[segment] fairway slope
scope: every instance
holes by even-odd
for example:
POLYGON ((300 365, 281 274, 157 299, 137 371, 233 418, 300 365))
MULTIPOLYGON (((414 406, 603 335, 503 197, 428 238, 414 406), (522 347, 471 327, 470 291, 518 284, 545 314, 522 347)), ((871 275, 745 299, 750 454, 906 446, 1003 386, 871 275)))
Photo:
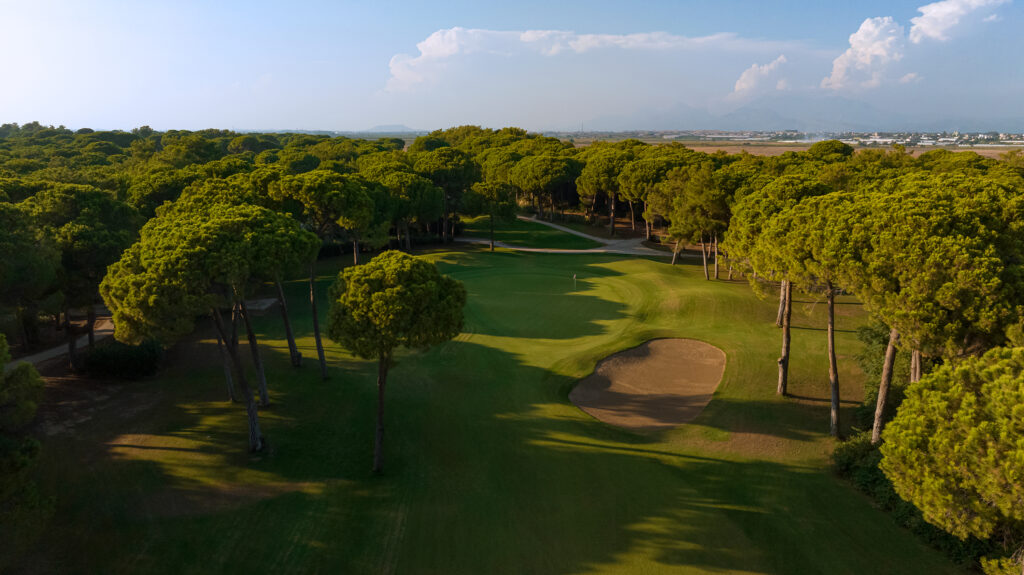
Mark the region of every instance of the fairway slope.
POLYGON ((718 348, 698 340, 686 339, 657 339, 615 354, 601 361, 594 373, 579 382, 569 394, 570 400, 581 409, 597 419, 623 428, 638 430, 649 430, 670 428, 690 421, 697 417, 710 400, 725 371, 726 354, 718 348))

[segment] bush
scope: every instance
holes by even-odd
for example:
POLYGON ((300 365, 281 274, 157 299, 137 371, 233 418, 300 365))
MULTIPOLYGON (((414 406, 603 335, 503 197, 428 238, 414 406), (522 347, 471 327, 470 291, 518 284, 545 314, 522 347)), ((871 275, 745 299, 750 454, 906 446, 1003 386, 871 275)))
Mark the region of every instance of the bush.
MULTIPOLYGON (((855 424, 859 429, 871 429, 873 422, 881 373, 889 338, 889 328, 880 322, 874 321, 857 329, 857 337, 863 344, 862 350, 855 357, 866 376, 865 387, 865 398, 863 404, 856 409, 855 424)), ((905 395, 906 388, 909 382, 910 368, 910 353, 904 350, 898 350, 894 364, 892 379, 884 418, 887 423, 894 416, 905 395)), ((942 362, 937 358, 922 357, 922 375, 929 373, 942 362)))
POLYGON ((985 575, 1019 575, 1021 572, 1021 567, 1017 560, 1009 557, 1000 557, 988 558, 981 559, 982 569, 985 575))
POLYGON ((53 500, 40 494, 30 475, 40 448, 40 443, 28 434, 28 429, 36 415, 38 405, 42 397, 43 381, 33 366, 24 363, 5 373, 5 369, 10 359, 6 338, 0 334, 0 533, 4 534, 0 539, 0 572, 4 571, 10 558, 20 550, 31 544, 41 532, 53 509, 53 500))
POLYGON ((85 353, 82 363, 84 372, 91 377, 133 380, 152 375, 158 371, 163 355, 163 348, 157 341, 147 340, 138 345, 129 345, 114 341, 101 343, 85 353))
POLYGON ((870 430, 853 436, 837 446, 833 454, 834 468, 838 474, 851 481, 857 488, 871 497, 880 508, 891 513, 896 523, 908 529, 926 543, 944 553, 958 563, 975 562, 983 555, 995 550, 993 543, 972 538, 962 541, 939 528, 925 521, 921 512, 913 504, 903 500, 896 493, 891 482, 878 467, 882 457, 878 447, 870 443, 870 430))

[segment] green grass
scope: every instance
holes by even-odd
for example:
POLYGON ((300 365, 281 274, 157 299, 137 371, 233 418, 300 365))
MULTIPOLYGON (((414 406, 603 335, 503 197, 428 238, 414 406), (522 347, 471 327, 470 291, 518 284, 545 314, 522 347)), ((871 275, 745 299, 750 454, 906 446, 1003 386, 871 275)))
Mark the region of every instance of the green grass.
POLYGON ((583 215, 577 214, 571 221, 557 222, 567 228, 596 237, 615 240, 644 237, 644 226, 643 221, 638 219, 634 227, 630 225, 628 209, 617 215, 616 235, 609 237, 608 217, 597 215, 593 223, 588 223, 579 219, 583 215))
MULTIPOLYGON (((532 248, 581 250, 601 247, 603 244, 593 240, 567 233, 539 223, 517 219, 512 221, 500 222, 495 222, 495 240, 514 246, 532 248)), ((489 219, 486 215, 464 220, 465 225, 463 236, 486 239, 490 239, 490 226, 489 219)))
MULTIPOLYGON (((180 360, 158 379, 125 386, 74 433, 47 438, 40 470, 43 488, 59 495, 57 514, 35 552, 22 560, 22 571, 33 573, 370 573, 507 574, 626 573, 940 574, 962 572, 918 541, 827 469, 828 393, 822 303, 799 298, 795 306, 791 390, 798 398, 779 399, 774 393, 779 331, 773 326, 775 302, 757 300, 744 282, 704 281, 699 266, 596 255, 553 255, 467 249, 425 255, 467 285, 466 329, 456 340, 425 352, 402 352, 389 380, 384 475, 371 475, 375 395, 373 363, 354 360, 329 343, 332 378, 324 383, 317 376, 303 282, 286 285, 307 366, 290 369, 277 314, 257 322, 267 348, 273 406, 260 414, 270 453, 247 455, 244 408, 226 403, 220 366, 210 339, 183 346, 174 355, 180 360), (639 435, 602 424, 568 403, 567 392, 605 356, 655 337, 697 337, 727 352, 727 372, 713 400, 695 422, 667 432, 639 435)), ((838 310, 844 419, 850 422, 863 378, 851 357, 858 347, 852 329, 864 320, 860 305, 844 299, 838 310)), ((333 268, 328 261, 320 290, 325 293, 333 268)))

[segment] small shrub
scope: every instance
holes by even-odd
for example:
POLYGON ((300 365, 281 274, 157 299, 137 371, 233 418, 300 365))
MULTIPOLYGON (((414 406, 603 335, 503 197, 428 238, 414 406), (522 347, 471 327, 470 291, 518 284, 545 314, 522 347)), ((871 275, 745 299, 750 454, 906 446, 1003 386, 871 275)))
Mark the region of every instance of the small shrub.
POLYGON ((993 557, 995 558, 986 557, 981 560, 982 569, 985 575, 1019 575, 1021 572, 1021 566, 1015 559, 1008 557, 993 557))
POLYGON ((155 374, 159 368, 163 355, 163 348, 157 341, 147 340, 138 345, 129 345, 114 341, 110 341, 101 343, 91 350, 86 352, 82 363, 84 372, 91 377, 133 380, 155 374))

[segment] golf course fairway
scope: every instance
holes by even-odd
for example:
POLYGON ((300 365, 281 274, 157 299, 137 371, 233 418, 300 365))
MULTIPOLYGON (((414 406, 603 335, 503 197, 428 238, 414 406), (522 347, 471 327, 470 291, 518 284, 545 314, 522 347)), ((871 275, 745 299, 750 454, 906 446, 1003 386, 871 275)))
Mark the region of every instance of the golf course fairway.
MULTIPOLYGON (((774 394, 780 333, 774 325, 777 301, 758 299, 744 280, 708 281, 692 258, 679 265, 626 256, 541 254, 462 247, 427 251, 423 256, 466 285, 465 329, 458 338, 424 353, 402 349, 388 379, 384 474, 370 473, 376 399, 374 362, 357 360, 326 339, 331 379, 322 381, 318 372, 305 284, 300 277, 285 285, 304 367, 291 368, 279 314, 269 311, 258 320, 273 404, 259 414, 270 449, 254 457, 246 452, 245 409, 229 402, 211 328, 170 351, 167 369, 151 380, 113 385, 91 404, 88 395, 73 409, 94 415, 46 438, 40 468, 42 492, 58 494, 56 514, 24 572, 104 573, 586 574, 733 573, 933 575, 964 572, 916 539, 829 470, 830 438, 824 302, 796 296, 789 399, 774 394), (709 404, 689 424, 637 433, 598 421, 568 401, 569 390, 604 358, 656 338, 687 338, 712 344, 727 356, 725 371, 709 404)), ((840 297, 836 321, 844 424, 862 398, 863 376, 852 359, 860 346, 853 331, 867 318, 857 301, 840 297)), ((348 257, 320 262, 320 313, 327 313, 326 289, 348 257)))

